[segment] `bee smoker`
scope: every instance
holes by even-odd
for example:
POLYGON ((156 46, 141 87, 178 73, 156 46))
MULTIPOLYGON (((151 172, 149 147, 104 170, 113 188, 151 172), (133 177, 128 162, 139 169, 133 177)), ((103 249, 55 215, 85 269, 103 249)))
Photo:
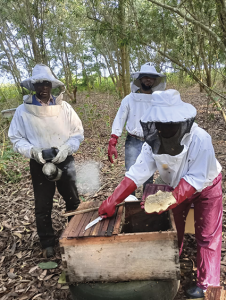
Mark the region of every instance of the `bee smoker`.
POLYGON ((56 181, 60 179, 62 175, 62 170, 60 169, 54 164, 51 161, 57 154, 60 151, 56 148, 52 147, 52 148, 42 150, 42 153, 43 159, 47 160, 42 169, 42 171, 45 175, 48 180, 52 181, 56 181))

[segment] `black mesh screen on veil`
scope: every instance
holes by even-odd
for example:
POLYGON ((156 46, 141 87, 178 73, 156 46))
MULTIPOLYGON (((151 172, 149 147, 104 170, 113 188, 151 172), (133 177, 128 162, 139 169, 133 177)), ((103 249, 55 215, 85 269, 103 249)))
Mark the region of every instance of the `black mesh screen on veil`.
MULTIPOLYGON (((152 152, 155 154, 157 154, 160 146, 161 145, 161 141, 159 137, 158 131, 156 128, 156 123, 161 123, 159 122, 144 122, 140 121, 141 126, 142 126, 144 137, 145 142, 152 148, 152 152)), ((164 125, 169 124, 179 124, 180 126, 179 131, 180 129, 180 132, 178 136, 178 143, 180 143, 183 137, 186 133, 189 133, 194 122, 195 118, 190 118, 192 119, 186 119, 186 121, 182 122, 170 122, 164 123, 164 125)))

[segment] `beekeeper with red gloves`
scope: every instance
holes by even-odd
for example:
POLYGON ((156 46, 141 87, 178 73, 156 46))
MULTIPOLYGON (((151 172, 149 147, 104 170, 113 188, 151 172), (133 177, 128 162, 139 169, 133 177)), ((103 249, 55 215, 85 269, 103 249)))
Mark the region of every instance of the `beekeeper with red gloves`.
MULTIPOLYGON (((170 89, 165 91, 155 92, 152 95, 152 106, 141 119, 141 124, 143 129, 145 142, 135 164, 126 172, 125 177, 108 199, 103 202, 99 209, 99 215, 105 217, 109 217, 114 214, 116 205, 121 202, 138 187, 142 185, 157 169, 163 181, 172 188, 172 197, 174 201, 168 203, 168 209, 172 208, 177 229, 180 252, 182 252, 183 241, 186 217, 192 203, 194 204, 195 226, 195 235, 197 243, 197 285, 190 288, 187 292, 188 296, 192 298, 200 298, 204 296, 204 292, 208 286, 218 286, 220 281, 221 240, 222 236, 222 191, 221 184, 222 178, 220 165, 216 158, 211 139, 208 133, 199 127, 194 121, 196 114, 196 109, 190 104, 183 102, 178 91, 170 89)), ((155 208, 157 203, 151 203, 155 208)))
POLYGON ((51 218, 51 212, 53 204, 53 199, 56 185, 66 204, 66 211, 76 210, 80 202, 76 186, 76 182, 75 163, 72 154, 78 150, 80 144, 84 139, 82 123, 75 111, 67 102, 63 101, 63 96, 62 92, 57 98, 51 95, 51 89, 65 85, 53 76, 51 71, 48 66, 41 64, 37 64, 32 71, 32 76, 21 83, 21 86, 31 91, 35 91, 35 95, 30 95, 24 96, 24 103, 17 108, 14 116, 11 122, 8 135, 12 143, 15 151, 30 159, 30 170, 32 179, 35 201, 35 211, 37 230, 43 250, 43 257, 50 257, 54 255, 55 238, 51 218), (47 165, 42 152, 44 150, 53 151, 52 146, 57 153, 52 157, 50 165, 55 166, 60 173, 55 178, 50 180, 47 167, 47 173, 44 174, 44 169, 47 165))
MULTIPOLYGON (((157 72, 155 68, 148 62, 141 66, 141 68, 139 72, 132 73, 131 75, 134 80, 131 85, 131 93, 125 97, 122 101, 113 123, 111 138, 109 141, 108 152, 108 157, 110 162, 113 163, 113 155, 116 159, 118 155, 116 148, 118 137, 121 136, 125 123, 126 123, 127 136, 125 144, 125 166, 127 171, 135 162, 141 151, 144 142, 144 138, 142 128, 140 122, 141 117, 145 114, 150 107, 152 102, 152 93, 155 91, 161 91, 165 90, 166 82, 166 76, 157 72)), ((153 182, 153 177, 150 177, 144 184, 153 182)))

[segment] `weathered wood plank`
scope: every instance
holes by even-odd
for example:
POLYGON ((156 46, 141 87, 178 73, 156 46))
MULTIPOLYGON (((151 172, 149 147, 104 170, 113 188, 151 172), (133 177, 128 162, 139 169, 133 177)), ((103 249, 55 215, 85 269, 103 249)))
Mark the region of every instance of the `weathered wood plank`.
POLYGON ((103 223, 103 225, 101 229, 98 234, 100 236, 105 236, 106 233, 109 225, 110 219, 111 218, 108 218, 102 221, 103 223))
POLYGON ((81 215, 82 217, 76 228, 71 230, 68 236, 70 238, 74 238, 78 236, 82 227, 83 226, 85 221, 87 217, 87 214, 90 214, 88 213, 81 215))
POLYGON ((68 226, 62 234, 60 239, 63 238, 67 238, 71 236, 69 235, 73 235, 76 230, 77 227, 83 216, 84 215, 76 215, 78 216, 74 216, 69 223, 68 226))
POLYGON ((115 235, 119 234, 121 227, 122 218, 124 209, 124 206, 120 206, 118 209, 118 210, 115 223, 113 233, 111 234, 115 235))
POLYGON ((171 227, 172 227, 171 230, 173 231, 177 231, 176 228, 176 227, 173 214, 172 210, 169 210, 170 219, 171 227))
POLYGON ((102 228, 103 223, 101 223, 105 220, 103 220, 99 221, 96 225, 93 226, 93 230, 90 235, 93 236, 98 236, 98 233, 101 226, 102 228))
POLYGON ((86 214, 86 218, 84 222, 78 235, 78 237, 80 237, 84 236, 85 232, 85 228, 89 223, 92 217, 93 213, 94 212, 91 212, 86 214))
POLYGON ((118 212, 118 208, 117 206, 116 211, 114 216, 110 218, 110 220, 106 235, 108 236, 112 236, 114 228, 114 223, 115 225, 116 217, 118 212))
MULTIPOLYGON (((102 237, 94 236, 84 237, 81 239, 67 239, 65 238, 61 239, 61 246, 85 245, 90 245, 97 244, 101 243, 106 244, 110 243, 113 244, 132 242, 141 242, 145 240, 148 241, 163 240, 167 241, 172 240, 177 240, 177 233, 175 232, 170 231, 166 232, 155 232, 145 233, 147 232, 142 233, 138 233, 124 234, 114 235, 110 237, 102 237)), ((178 250, 176 243, 175 242, 174 248, 178 250)))
MULTIPOLYGON (((94 227, 95 226, 91 227, 85 231, 84 236, 88 236, 91 235, 92 230, 93 232, 94 227)), ((91 222, 97 218, 99 216, 98 211, 94 211, 96 212, 93 212, 93 215, 90 221, 91 222)))
MULTIPOLYGON (((75 282, 104 281, 108 282, 117 281, 140 280, 163 279, 179 279, 180 269, 179 264, 175 264, 175 255, 179 250, 174 248, 175 243, 174 240, 153 240, 152 242, 144 240, 136 241, 128 241, 124 240, 124 243, 119 242, 116 244, 113 237, 102 237, 102 241, 94 244, 85 244, 81 245, 75 244, 72 246, 65 246, 65 258, 68 262, 66 271, 69 277, 69 282, 75 282), (108 239, 108 243, 103 242, 104 239, 108 239)), ((83 239, 78 239, 79 241, 83 239)), ((98 238, 101 241, 101 238, 98 238)))
POLYGON ((214 286, 209 286, 207 289, 205 297, 205 300, 224 300, 225 298, 225 292, 223 287, 222 286, 212 287, 214 286))

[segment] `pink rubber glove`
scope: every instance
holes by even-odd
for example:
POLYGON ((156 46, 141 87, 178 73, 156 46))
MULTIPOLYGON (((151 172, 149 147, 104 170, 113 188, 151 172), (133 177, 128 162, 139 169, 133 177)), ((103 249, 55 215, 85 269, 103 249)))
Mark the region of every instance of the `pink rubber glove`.
POLYGON ((112 156, 114 155, 114 157, 116 160, 118 156, 117 152, 116 147, 118 136, 117 136, 113 134, 112 133, 110 140, 109 139, 108 152, 108 158, 111 163, 114 163, 113 160, 112 156))
POLYGON ((116 188, 112 195, 110 196, 104 201, 103 202, 99 208, 98 212, 100 216, 104 218, 111 217, 115 212, 116 205, 124 201, 124 199, 128 197, 131 193, 135 191, 137 188, 136 184, 130 179, 128 177, 124 177, 124 178, 121 182, 116 188))

